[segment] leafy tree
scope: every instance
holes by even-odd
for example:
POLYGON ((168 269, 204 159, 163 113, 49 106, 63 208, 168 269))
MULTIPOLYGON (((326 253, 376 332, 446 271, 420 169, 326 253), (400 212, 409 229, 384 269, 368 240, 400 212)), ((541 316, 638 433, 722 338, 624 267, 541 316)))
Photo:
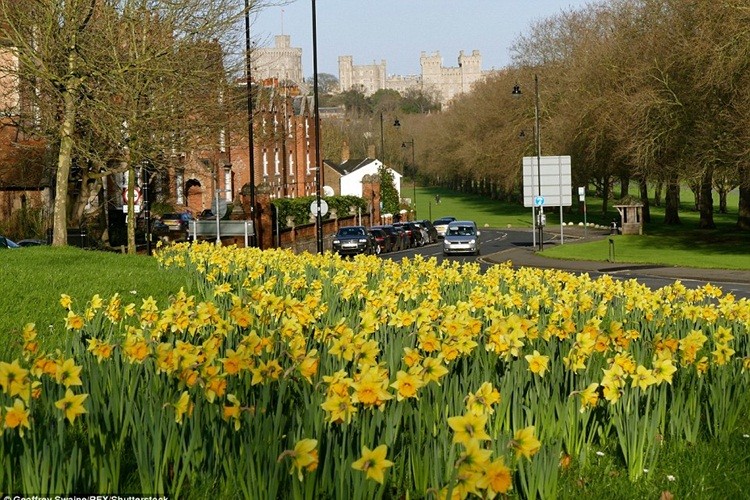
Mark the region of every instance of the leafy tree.
POLYGON ((435 92, 429 92, 420 88, 411 88, 406 90, 401 99, 399 107, 400 111, 405 114, 423 114, 440 111, 441 105, 439 98, 435 92))
POLYGON ((394 183, 394 178, 390 170, 381 166, 378 172, 380 179, 380 188, 381 198, 383 205, 383 213, 389 213, 394 214, 398 213, 400 204, 399 195, 394 183))
MULTIPOLYGON (((327 73, 318 73, 318 89, 320 94, 328 95, 337 93, 339 89, 339 82, 338 78, 331 74, 327 73)), ((313 84, 313 77, 307 79, 307 83, 311 85, 313 84)))
POLYGON ((341 94, 341 103, 344 105, 347 112, 357 115, 363 115, 371 113, 372 107, 370 100, 360 91, 355 89, 351 89, 341 94))
POLYGON ((387 113, 392 114, 399 109, 402 99, 398 91, 390 89, 380 89, 373 94, 370 99, 374 113, 387 113))

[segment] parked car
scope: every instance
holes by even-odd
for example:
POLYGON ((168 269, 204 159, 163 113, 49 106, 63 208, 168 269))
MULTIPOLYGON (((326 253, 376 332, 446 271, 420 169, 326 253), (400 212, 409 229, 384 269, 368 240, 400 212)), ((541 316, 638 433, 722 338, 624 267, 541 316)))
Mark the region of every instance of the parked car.
POLYGON ((405 238, 405 233, 400 232, 391 225, 377 225, 370 228, 370 229, 374 234, 374 230, 379 230, 384 232, 387 237, 387 242, 381 251, 388 252, 397 251, 403 249, 403 241, 405 238))
POLYGON ((442 217, 432 222, 432 223, 436 230, 438 238, 443 238, 445 234, 448 224, 456 220, 456 217, 447 216, 446 217, 442 217))
POLYGON ((199 215, 197 218, 202 220, 205 219, 215 219, 215 215, 211 209, 204 209, 199 215))
POLYGON ((38 239, 25 239, 18 241, 17 244, 19 247, 23 247, 38 246, 45 245, 48 243, 44 240, 38 239))
POLYGON ((430 221, 425 219, 420 221, 415 221, 415 224, 417 224, 425 231, 427 235, 426 240, 427 243, 433 243, 437 242, 438 237, 437 235, 437 231, 433 225, 430 221))
POLYGON ((3 236, 0 236, 0 248, 8 248, 12 249, 19 248, 21 247, 13 241, 3 236))
POLYGON ((169 231, 168 237, 178 239, 187 239, 189 234, 190 227, 190 223, 194 218, 190 212, 184 212, 180 213, 166 213, 161 216, 161 222, 166 225, 169 231))
POLYGON ((402 222, 393 224, 394 227, 401 227, 407 234, 409 238, 409 246, 412 247, 423 246, 424 242, 420 228, 416 226, 410 222, 402 222))
POLYGON ((453 221, 448 224, 443 241, 443 251, 444 255, 459 253, 467 253, 479 255, 480 251, 480 231, 478 231, 475 222, 471 221, 453 221))
POLYGON ((399 250, 407 249, 411 247, 411 243, 410 236, 402 226, 389 225, 392 229, 397 235, 400 243, 399 250))
POLYGON ((373 235, 363 226, 347 226, 339 229, 332 242, 332 250, 341 255, 372 254, 378 253, 377 243, 373 235))
POLYGON ((393 247, 396 242, 396 235, 387 233, 381 228, 375 227, 371 227, 369 231, 373 236, 378 244, 380 252, 387 253, 393 251, 393 247))

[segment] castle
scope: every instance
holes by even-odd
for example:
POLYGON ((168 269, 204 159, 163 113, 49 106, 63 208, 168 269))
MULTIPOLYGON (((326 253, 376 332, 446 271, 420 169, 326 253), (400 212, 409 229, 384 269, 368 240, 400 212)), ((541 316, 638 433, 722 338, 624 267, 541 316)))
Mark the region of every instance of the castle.
POLYGON ((434 91, 443 105, 447 105, 455 96, 470 91, 473 84, 490 74, 482 70, 482 64, 481 53, 477 50, 473 50, 470 56, 461 51, 458 58, 458 67, 445 67, 439 52, 429 54, 423 51, 420 56, 421 75, 402 76, 398 75, 387 75, 386 68, 386 60, 381 60, 380 64, 360 65, 354 65, 352 56, 339 56, 339 76, 340 88, 342 92, 354 89, 362 91, 366 95, 371 95, 382 89, 388 89, 395 90, 402 94, 409 89, 415 89, 427 91, 434 91))
MULTIPOLYGON (((352 56, 346 55, 338 58, 340 92, 356 89, 368 96, 382 89, 395 90, 402 94, 408 90, 413 89, 434 93, 445 107, 455 96, 470 91, 472 86, 491 72, 482 70, 482 58, 479 50, 473 50, 471 54, 459 53, 457 67, 445 67, 439 52, 430 53, 422 52, 420 56, 421 75, 387 75, 385 60, 367 65, 355 65, 352 56)), ((302 67, 302 49, 291 47, 290 35, 276 35, 274 47, 256 48, 251 55, 253 78, 263 80, 274 78, 295 84, 301 88, 305 89, 302 67)))
POLYGON ((276 35, 275 40, 275 47, 256 48, 251 54, 251 68, 253 80, 259 81, 276 79, 283 83, 292 83, 302 88, 304 81, 302 66, 302 48, 291 47, 290 35, 276 35))

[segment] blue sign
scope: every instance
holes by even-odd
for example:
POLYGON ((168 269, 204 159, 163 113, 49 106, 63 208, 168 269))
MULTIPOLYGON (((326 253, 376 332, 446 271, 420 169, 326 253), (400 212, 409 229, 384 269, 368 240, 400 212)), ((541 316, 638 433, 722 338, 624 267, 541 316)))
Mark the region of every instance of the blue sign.
POLYGON ((536 196, 534 200, 535 205, 539 207, 544 205, 544 202, 545 200, 543 196, 536 196))

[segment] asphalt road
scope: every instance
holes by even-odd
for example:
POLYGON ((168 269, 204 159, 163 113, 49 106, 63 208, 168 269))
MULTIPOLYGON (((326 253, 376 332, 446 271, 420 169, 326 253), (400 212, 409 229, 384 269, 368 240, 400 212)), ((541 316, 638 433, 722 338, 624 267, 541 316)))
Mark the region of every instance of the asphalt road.
MULTIPOLYGON (((750 298, 750 281, 740 277, 740 273, 724 272, 713 272, 709 270, 670 268, 661 268, 657 266, 617 265, 590 262, 560 261, 537 256, 532 251, 531 233, 526 231, 509 231, 480 228, 481 232, 480 256, 466 255, 458 255, 444 256, 442 252, 442 240, 429 245, 381 255, 381 257, 396 260, 413 257, 418 254, 426 258, 435 257, 439 261, 446 259, 468 262, 478 261, 483 269, 510 260, 515 267, 535 267, 558 268, 579 274, 586 273, 595 278, 607 274, 617 279, 629 280, 634 279, 654 289, 669 285, 679 280, 687 287, 696 288, 710 283, 732 293, 739 298, 750 298)), ((555 236, 547 234, 548 239, 555 236)))

